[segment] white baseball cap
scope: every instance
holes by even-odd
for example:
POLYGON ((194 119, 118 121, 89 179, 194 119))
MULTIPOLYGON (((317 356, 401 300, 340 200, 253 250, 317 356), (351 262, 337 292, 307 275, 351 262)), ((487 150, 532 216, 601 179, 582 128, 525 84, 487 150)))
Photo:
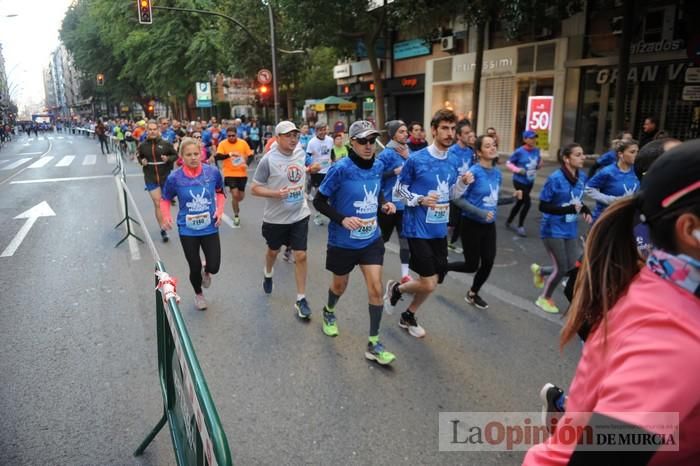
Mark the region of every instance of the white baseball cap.
POLYGON ((301 132, 292 121, 282 121, 276 126, 275 131, 275 135, 281 135, 289 133, 294 131, 301 132))

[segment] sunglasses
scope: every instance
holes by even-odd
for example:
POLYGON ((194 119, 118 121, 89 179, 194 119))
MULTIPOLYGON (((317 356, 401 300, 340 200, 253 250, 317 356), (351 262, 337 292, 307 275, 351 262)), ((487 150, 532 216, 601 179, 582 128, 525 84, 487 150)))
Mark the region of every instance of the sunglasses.
POLYGON ((201 139, 201 136, 191 136, 196 139, 201 139))
POLYGON ((355 138, 354 141, 361 145, 371 144, 375 144, 377 138, 378 137, 374 136, 373 137, 365 138, 355 138))

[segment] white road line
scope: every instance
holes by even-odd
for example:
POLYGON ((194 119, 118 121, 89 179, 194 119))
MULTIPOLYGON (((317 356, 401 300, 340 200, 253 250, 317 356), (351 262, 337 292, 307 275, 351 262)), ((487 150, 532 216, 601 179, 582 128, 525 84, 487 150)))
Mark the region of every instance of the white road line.
MULTIPOLYGON (((137 242, 135 238, 130 235, 127 240, 129 247, 131 258, 132 261, 136 261, 141 259, 140 253, 137 242)), ((122 187, 118 177, 113 176, 116 186, 118 194, 118 200, 120 208, 122 214, 122 218, 126 218, 126 213, 125 200, 122 194, 122 187)))
POLYGON ((107 155, 107 163, 110 164, 115 164, 116 162, 116 158, 115 154, 110 154, 112 153, 108 154, 107 155))
POLYGON ((18 167, 22 165, 28 161, 31 160, 31 157, 27 158, 22 158, 17 160, 9 165, 2 167, 2 170, 10 170, 18 167))
POLYGON ((55 157, 51 156, 45 156, 38 159, 38 160, 28 167, 29 168, 41 168, 48 164, 55 157))
POLYGON ((17 154, 21 156, 28 155, 39 155, 44 153, 42 152, 30 152, 28 153, 23 153, 17 154))
POLYGON ((94 165, 96 162, 96 155, 92 154, 88 155, 86 155, 84 161, 83 159, 82 165, 94 165))
MULTIPOLYGON (((25 167, 21 169, 12 174, 0 182, 0 185, 7 183, 11 180, 19 175, 29 168, 25 167)), ((49 146, 44 154, 48 154, 51 150, 52 148, 52 144, 49 140, 49 146)))
POLYGON ((11 161, 9 160, 11 159, 3 159, 5 160, 0 160, 0 165, 4 164, 11 161))
POLYGON ((73 155, 66 155, 54 166, 59 167, 69 167, 75 158, 75 156, 73 155))
POLYGON ((52 136, 50 136, 46 139, 52 140, 55 138, 52 136))
MULTIPOLYGON (((10 182, 10 184, 24 184, 43 183, 58 182, 75 181, 92 180, 99 179, 112 178, 112 175, 96 175, 94 176, 70 177, 47 178, 43 179, 19 180, 10 182)), ((143 174, 130 174, 126 177, 143 177, 143 174)))
POLYGON ((61 140, 65 138, 63 136, 59 136, 57 139, 61 140))

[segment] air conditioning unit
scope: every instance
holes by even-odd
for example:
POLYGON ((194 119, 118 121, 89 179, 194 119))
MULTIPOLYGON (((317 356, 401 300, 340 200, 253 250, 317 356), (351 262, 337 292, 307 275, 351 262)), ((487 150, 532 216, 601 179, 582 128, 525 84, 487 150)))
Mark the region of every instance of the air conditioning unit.
POLYGON ((451 51, 455 49, 455 43, 454 36, 450 35, 452 36, 448 36, 441 38, 441 50, 446 52, 451 51))

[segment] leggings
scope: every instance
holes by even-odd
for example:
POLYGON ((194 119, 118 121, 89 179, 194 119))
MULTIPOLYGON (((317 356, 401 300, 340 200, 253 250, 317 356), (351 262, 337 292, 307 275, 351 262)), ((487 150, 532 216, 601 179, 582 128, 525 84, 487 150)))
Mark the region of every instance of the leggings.
POLYGON ((547 276, 542 294, 548 299, 551 297, 556 287, 568 272, 575 267, 576 261, 579 255, 577 239, 549 238, 543 238, 544 246, 552 261, 552 266, 541 267, 541 276, 547 276))
POLYGON ((496 230, 495 223, 482 223, 475 221, 463 216, 460 224, 461 236, 464 258, 464 262, 454 262, 448 263, 447 271, 452 271, 464 273, 475 273, 471 290, 476 295, 488 278, 493 267, 496 254, 496 230))
POLYGON ((528 185, 513 181, 514 189, 522 191, 522 199, 517 200, 510 213, 507 220, 508 225, 512 222, 520 210, 518 226, 520 227, 524 226, 524 222, 531 205, 530 193, 533 187, 533 184, 528 185))
POLYGON ((201 286, 202 282, 202 264, 200 256, 200 248, 203 251, 206 263, 205 270, 211 274, 216 274, 219 270, 221 259, 221 252, 219 236, 218 232, 213 234, 202 236, 180 236, 180 240, 190 269, 189 278, 196 294, 201 294, 202 290, 201 286))

